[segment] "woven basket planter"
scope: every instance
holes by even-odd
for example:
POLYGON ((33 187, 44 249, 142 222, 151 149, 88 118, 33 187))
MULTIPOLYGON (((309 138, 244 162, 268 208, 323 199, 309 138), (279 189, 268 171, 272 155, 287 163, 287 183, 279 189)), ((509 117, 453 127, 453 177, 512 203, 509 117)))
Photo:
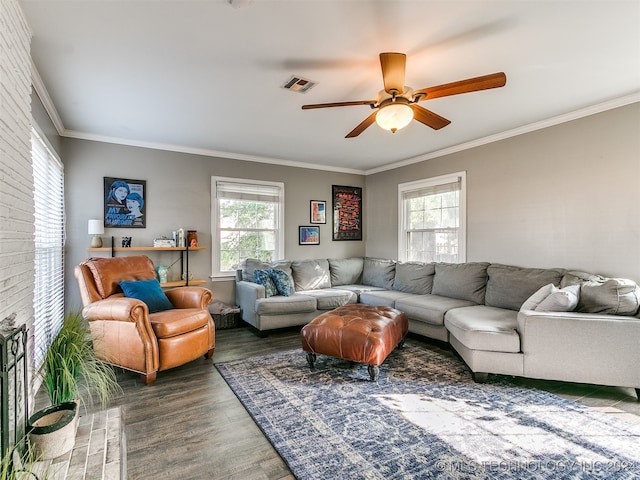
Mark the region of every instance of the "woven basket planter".
POLYGON ((72 450, 74 446, 78 420, 79 410, 77 402, 68 402, 46 408, 37 412, 29 418, 28 426, 29 432, 29 442, 35 453, 39 459, 44 460, 56 458, 65 454, 72 450))

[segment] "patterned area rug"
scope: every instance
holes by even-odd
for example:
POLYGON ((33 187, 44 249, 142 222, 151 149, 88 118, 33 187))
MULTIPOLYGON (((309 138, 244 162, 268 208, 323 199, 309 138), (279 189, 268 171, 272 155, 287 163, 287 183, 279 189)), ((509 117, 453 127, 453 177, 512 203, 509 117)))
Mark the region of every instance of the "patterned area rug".
POLYGON ((382 366, 377 384, 369 381, 367 367, 320 355, 315 370, 310 370, 301 349, 217 364, 217 368, 248 411, 299 480, 338 479, 492 479, 575 479, 591 478, 624 479, 640 478, 640 426, 625 422, 543 391, 513 385, 503 379, 491 379, 487 384, 475 384, 463 362, 453 355, 442 354, 408 343, 405 348, 394 351, 382 366))

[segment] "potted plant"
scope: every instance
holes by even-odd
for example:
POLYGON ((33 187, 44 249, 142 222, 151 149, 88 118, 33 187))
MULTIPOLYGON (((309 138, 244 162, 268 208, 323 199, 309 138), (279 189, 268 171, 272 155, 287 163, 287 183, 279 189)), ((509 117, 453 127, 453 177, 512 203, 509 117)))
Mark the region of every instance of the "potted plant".
POLYGON ((47 349, 40 372, 41 378, 52 406, 34 413, 29 419, 28 426, 30 443, 37 455, 43 459, 55 458, 71 450, 74 444, 77 425, 79 403, 93 403, 94 393, 104 408, 112 395, 120 390, 115 373, 110 365, 96 358, 88 324, 77 311, 66 315, 60 331, 47 349))

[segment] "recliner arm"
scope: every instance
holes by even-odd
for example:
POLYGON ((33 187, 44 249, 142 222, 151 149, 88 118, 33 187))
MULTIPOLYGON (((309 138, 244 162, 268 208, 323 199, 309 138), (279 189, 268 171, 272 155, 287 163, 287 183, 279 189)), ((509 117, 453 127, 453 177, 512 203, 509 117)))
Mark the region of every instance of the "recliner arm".
POLYGON ((82 314, 87 321, 106 320, 136 322, 143 322, 148 316, 148 308, 146 304, 138 299, 126 297, 112 297, 101 300, 92 303, 83 308, 82 314))
POLYGON ((213 301, 213 293, 209 289, 202 287, 189 286, 187 287, 180 287, 164 291, 165 293, 175 308, 193 308, 206 309, 209 304, 213 301))

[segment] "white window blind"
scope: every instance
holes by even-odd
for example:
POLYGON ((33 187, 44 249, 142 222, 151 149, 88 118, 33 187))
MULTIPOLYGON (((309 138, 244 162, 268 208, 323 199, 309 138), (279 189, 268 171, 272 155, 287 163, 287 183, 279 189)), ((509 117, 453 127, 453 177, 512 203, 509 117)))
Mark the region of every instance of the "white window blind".
POLYGON ((65 238, 64 221, 64 181, 63 166, 35 130, 32 130, 32 155, 34 182, 35 220, 35 279, 34 302, 34 364, 37 369, 41 365, 46 347, 59 331, 64 317, 64 244, 65 238))
POLYGON ((268 261, 283 257, 284 253, 284 184, 279 182, 269 182, 219 177, 212 177, 212 267, 214 276, 225 276, 233 273, 246 258, 255 258, 268 261))
POLYGON ((399 185, 399 259, 407 261, 438 262, 458 263, 465 261, 465 173, 461 173, 412 182, 399 185))

